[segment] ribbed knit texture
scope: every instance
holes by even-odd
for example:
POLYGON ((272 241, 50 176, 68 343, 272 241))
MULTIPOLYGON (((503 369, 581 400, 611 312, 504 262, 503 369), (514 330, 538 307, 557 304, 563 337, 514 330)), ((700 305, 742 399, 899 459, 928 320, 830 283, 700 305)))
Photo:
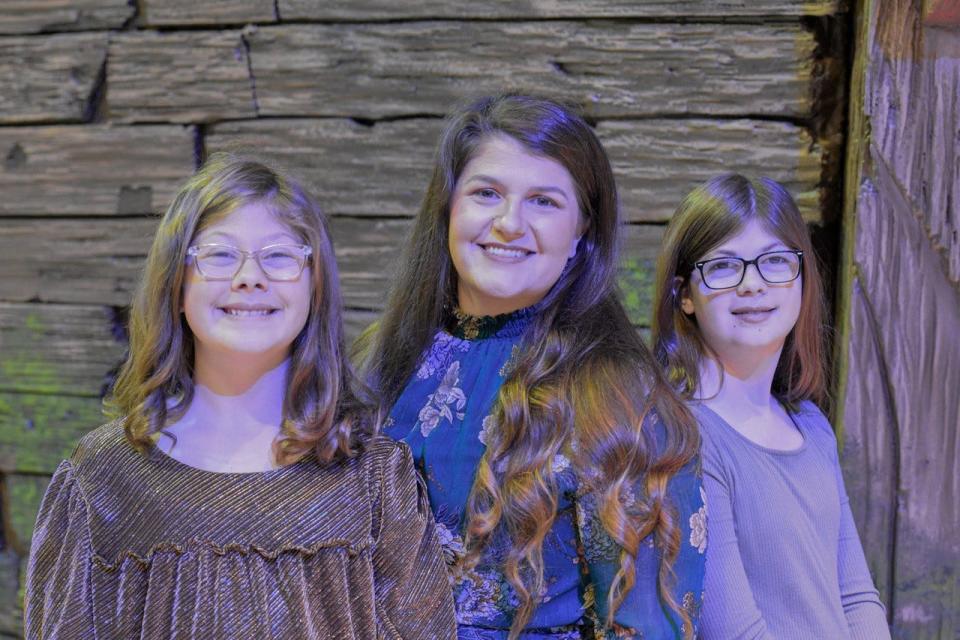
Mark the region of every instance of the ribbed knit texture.
POLYGON ((700 422, 703 438, 704 484, 707 493, 708 533, 705 598, 702 615, 702 637, 707 640, 842 640, 882 640, 890 638, 883 608, 870 575, 858 537, 840 471, 836 440, 828 421, 814 404, 805 401, 791 417, 804 438, 803 446, 793 451, 774 451, 748 440, 706 406, 695 402, 692 407, 700 422))
POLYGON ((201 638, 205 639, 284 638, 453 638, 455 631, 452 601, 431 515, 423 489, 418 485, 408 447, 382 437, 374 438, 357 457, 324 467, 311 458, 265 473, 215 473, 189 467, 155 450, 145 457, 128 445, 119 420, 85 436, 71 460, 61 463, 43 499, 32 545, 27 577, 26 638, 201 638))

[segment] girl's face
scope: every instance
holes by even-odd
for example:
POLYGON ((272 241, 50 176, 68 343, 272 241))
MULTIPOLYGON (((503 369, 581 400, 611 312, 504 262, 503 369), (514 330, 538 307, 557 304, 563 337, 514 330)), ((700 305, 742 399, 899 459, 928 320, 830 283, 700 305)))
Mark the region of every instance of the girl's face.
MULTIPOLYGON (((722 363, 729 365, 745 358, 755 362, 757 356, 770 356, 778 358, 787 337, 796 323, 800 312, 802 293, 802 278, 783 283, 774 284, 767 282, 761 277, 756 265, 748 265, 739 286, 723 289, 711 289, 705 286, 699 270, 694 269, 681 296, 681 308, 685 314, 694 315, 705 343, 719 356, 722 363)), ((762 253, 792 249, 754 220, 745 225, 742 230, 698 259, 705 260, 722 257, 735 257, 752 260, 762 253)))
MULTIPOLYGON (((312 290, 311 269, 308 262, 296 278, 288 281, 269 280, 256 259, 247 257, 231 279, 211 280, 201 275, 193 259, 187 267, 183 299, 183 311, 195 340, 195 356, 198 361, 208 356, 261 356, 266 367, 277 366, 289 355, 291 344, 304 327, 309 314, 312 290)), ((260 203, 251 203, 243 206, 201 231, 192 241, 191 246, 209 244, 228 245, 249 253, 271 245, 303 245, 303 240, 260 203)), ((273 260, 279 261, 282 255, 277 253, 273 260)))
POLYGON ((458 276, 458 297, 461 310, 472 315, 497 315, 532 305, 541 300, 557 281, 568 259, 574 255, 585 225, 577 200, 573 178, 563 166, 550 158, 530 153, 521 143, 506 135, 493 135, 483 141, 460 175, 452 197, 448 241, 451 257, 458 276))

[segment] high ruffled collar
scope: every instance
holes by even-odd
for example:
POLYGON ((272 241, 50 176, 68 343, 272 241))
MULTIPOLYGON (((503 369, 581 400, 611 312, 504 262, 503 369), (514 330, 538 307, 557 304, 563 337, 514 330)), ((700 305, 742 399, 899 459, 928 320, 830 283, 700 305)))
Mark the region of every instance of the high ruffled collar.
POLYGON ((512 338, 519 337, 525 330, 536 312, 536 305, 507 313, 493 316, 475 316, 464 313, 457 307, 453 312, 449 322, 449 332, 457 338, 469 340, 479 340, 491 338, 512 338))

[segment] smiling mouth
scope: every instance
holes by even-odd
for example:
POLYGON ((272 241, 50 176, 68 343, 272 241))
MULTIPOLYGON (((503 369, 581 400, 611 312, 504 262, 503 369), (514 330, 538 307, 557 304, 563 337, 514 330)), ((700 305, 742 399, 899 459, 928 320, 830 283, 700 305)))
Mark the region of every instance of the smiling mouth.
POLYGON ((733 310, 731 313, 737 317, 749 320, 752 319, 760 319, 768 317, 771 313, 775 311, 777 307, 773 307, 769 308, 744 308, 733 310))
POLYGON ((229 317, 240 318, 256 318, 269 316, 279 311, 279 309, 271 308, 249 308, 227 307, 220 307, 219 310, 229 317))
POLYGON ((478 244, 485 254, 492 257, 505 259, 516 260, 522 259, 534 254, 535 252, 525 249, 517 247, 512 247, 494 244, 478 244))

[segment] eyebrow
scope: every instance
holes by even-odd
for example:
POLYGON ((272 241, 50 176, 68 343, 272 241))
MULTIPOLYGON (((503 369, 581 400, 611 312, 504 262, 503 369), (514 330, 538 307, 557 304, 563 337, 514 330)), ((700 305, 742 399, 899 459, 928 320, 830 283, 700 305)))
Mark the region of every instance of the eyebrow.
MULTIPOLYGON (((503 186, 502 181, 485 174, 475 174, 466 179, 463 183, 478 182, 485 182, 494 184, 498 186, 503 186)), ((557 193, 569 199, 570 195, 565 190, 560 187, 554 186, 536 186, 529 189, 532 191, 552 193, 557 193)))
MULTIPOLYGON (((296 236, 288 232, 278 232, 261 238, 262 246, 267 246, 276 241, 282 239, 288 239, 297 240, 296 236)), ((221 231, 214 231, 207 234, 201 233, 200 239, 207 243, 213 238, 218 238, 236 242, 237 238, 231 234, 221 231)))
MULTIPOLYGON (((779 247, 786 247, 787 245, 781 241, 777 241, 761 248, 758 254, 764 253, 779 247)), ((723 249, 715 251, 713 257, 739 257, 737 253, 730 250, 723 249)))

